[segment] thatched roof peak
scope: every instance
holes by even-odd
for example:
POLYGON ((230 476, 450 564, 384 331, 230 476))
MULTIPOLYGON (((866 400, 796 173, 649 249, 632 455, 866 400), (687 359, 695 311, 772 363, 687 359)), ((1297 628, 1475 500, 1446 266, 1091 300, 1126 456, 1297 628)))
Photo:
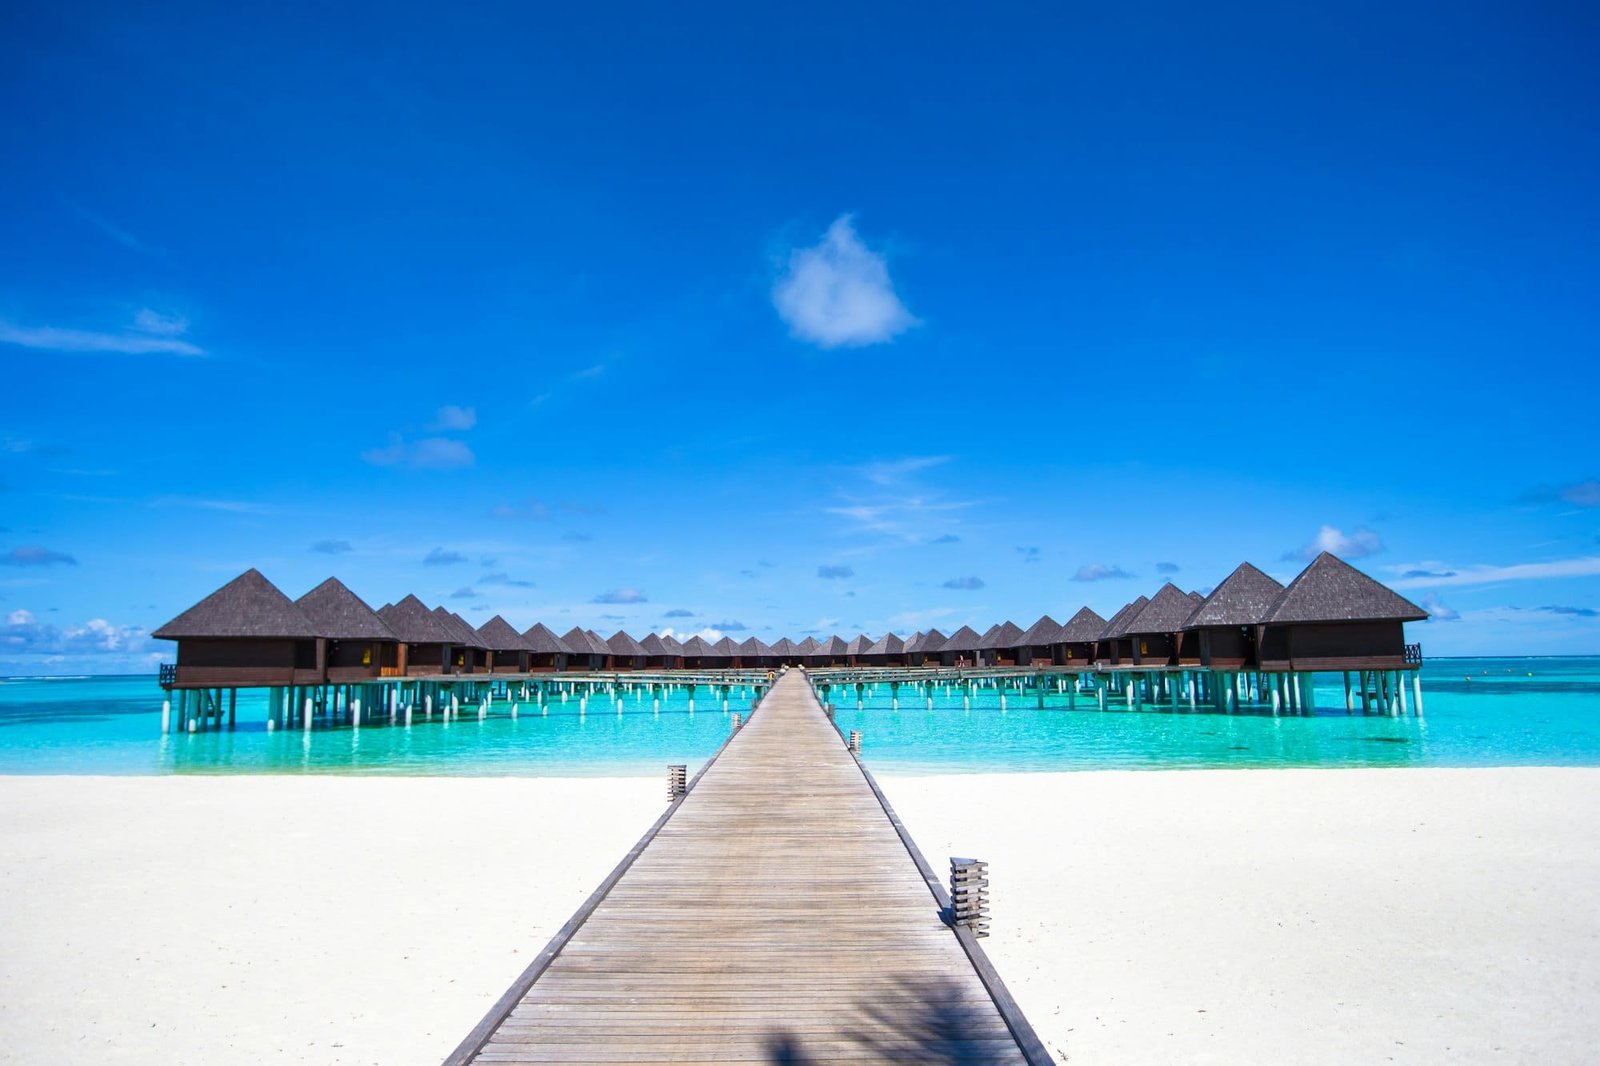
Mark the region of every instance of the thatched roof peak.
POLYGON ((846 647, 846 655, 857 656, 867 654, 873 645, 872 639, 863 633, 849 641, 846 647))
POLYGON ((1168 581, 1157 593, 1137 614, 1125 622, 1125 631, 1130 634, 1170 634, 1178 632, 1195 609, 1195 604, 1183 590, 1168 581))
POLYGON ((1022 634, 1016 646, 1041 647, 1055 643, 1062 627, 1051 616, 1045 614, 1022 634))
POLYGON ((1060 644, 1075 643, 1090 643, 1098 639, 1107 626, 1107 620, 1085 605, 1063 625, 1052 643, 1060 644))
POLYGON ((397 641, 397 637, 373 609, 334 576, 329 578, 295 601, 295 605, 313 625, 319 637, 349 641, 397 641))
POLYGON ((1419 621, 1428 618, 1427 612, 1374 579, 1328 552, 1323 552, 1290 583, 1269 610, 1263 621, 1272 624, 1359 621, 1419 621))
POLYGON ((757 638, 753 636, 738 645, 737 650, 738 655, 743 658, 749 658, 772 657, 773 649, 757 638))
POLYGON ((900 655, 906 650, 905 642, 895 634, 891 632, 872 645, 865 654, 870 655, 900 655))
MULTIPOLYGON (((983 637, 969 626, 964 625, 946 639, 939 650, 961 653, 978 651, 983 637)), ((925 647, 924 651, 932 650, 925 647)))
POLYGON ((1097 639, 1116 639, 1127 635, 1128 631, 1127 625, 1149 602, 1149 598, 1142 595, 1115 613, 1107 623, 1097 639))
POLYGON ((650 654, 644 646, 625 631, 620 630, 605 641, 612 655, 631 658, 646 656, 650 654))
POLYGON ((446 627, 434 613, 413 594, 409 594, 392 605, 387 605, 377 612, 389 629, 402 641, 408 644, 455 644, 456 640, 453 628, 446 627))
POLYGON ((848 650, 847 643, 835 635, 829 637, 818 645, 815 654, 824 657, 833 658, 845 656, 848 650))
POLYGON ((276 638, 309 639, 318 636, 315 625, 292 601, 253 567, 221 587, 155 631, 152 636, 163 639, 214 638, 276 638))
POLYGON ((501 616, 497 614, 477 629, 479 636, 489 649, 496 652, 530 650, 521 633, 517 631, 501 616))
POLYGON ((989 650, 1008 649, 1018 647, 1025 643, 1022 638, 1024 634, 1023 630, 1009 620, 997 625, 984 635, 980 645, 982 649, 989 650))
POLYGON ((536 623, 523 633, 525 645, 531 652, 542 655, 551 654, 573 654, 573 650, 559 637, 543 623, 536 623))
POLYGON ((1286 587, 1248 562, 1243 562, 1192 611, 1183 628, 1226 627, 1260 624, 1286 587))

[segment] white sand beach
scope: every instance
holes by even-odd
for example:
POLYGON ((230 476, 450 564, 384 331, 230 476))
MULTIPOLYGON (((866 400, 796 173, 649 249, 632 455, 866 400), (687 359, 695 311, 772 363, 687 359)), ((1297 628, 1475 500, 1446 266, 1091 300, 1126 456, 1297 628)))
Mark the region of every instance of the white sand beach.
MULTIPOLYGON (((1225 771, 882 777, 884 790, 934 865, 959 852, 991 862, 994 934, 985 945, 1013 993, 1060 1062, 1585 1063, 1600 1043, 1600 769, 1225 771)), ((438 1064, 664 808, 661 780, 284 777, 4 778, 0 785, 0 1060, 11 1062, 438 1064)))

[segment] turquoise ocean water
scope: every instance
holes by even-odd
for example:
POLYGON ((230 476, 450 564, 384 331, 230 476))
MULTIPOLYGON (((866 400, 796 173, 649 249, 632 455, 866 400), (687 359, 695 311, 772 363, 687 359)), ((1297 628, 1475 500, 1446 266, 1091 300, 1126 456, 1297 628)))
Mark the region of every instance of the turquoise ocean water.
MULTIPOLYGON (((880 686, 858 711, 853 698, 834 697, 839 728, 862 730, 867 764, 882 772, 984 772, 1130 768, 1556 765, 1600 765, 1600 658, 1433 659, 1423 667, 1425 718, 1346 715, 1339 675, 1319 677, 1317 713, 1311 717, 1096 709, 1093 699, 1081 697, 1069 712, 1065 695, 1051 694, 1042 712, 1033 696, 1010 695, 1004 710, 991 689, 965 707, 958 692, 937 694, 932 709, 913 695, 891 708, 888 686, 880 686)), ((581 713, 575 698, 540 715, 525 705, 516 721, 502 703, 482 722, 471 713, 448 725, 417 720, 411 728, 382 726, 267 732, 263 698, 241 694, 236 730, 164 737, 160 733, 161 692, 152 676, 0 680, 0 774, 337 773, 424 775, 580 775, 659 774, 671 761, 697 766, 713 753, 729 732, 729 717, 703 696, 692 714, 680 692, 654 710, 648 697, 624 694, 622 710, 598 697, 581 713)), ((748 696, 729 705, 736 711, 748 706, 748 696)))

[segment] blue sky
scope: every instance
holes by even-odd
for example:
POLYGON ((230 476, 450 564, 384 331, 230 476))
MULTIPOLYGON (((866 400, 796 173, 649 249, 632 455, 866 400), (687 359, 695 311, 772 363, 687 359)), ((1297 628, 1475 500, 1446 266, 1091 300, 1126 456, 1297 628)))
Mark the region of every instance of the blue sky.
POLYGON ((0 34, 0 355, 9 385, 0 442, 0 672, 143 669, 168 647, 144 633, 253 565, 294 596, 335 573, 376 606, 411 591, 480 623, 497 611, 518 625, 796 636, 1068 617, 1084 602, 1106 614, 1166 579, 1204 590, 1246 558, 1286 580, 1320 544, 1437 611, 1413 632, 1429 654, 1600 652, 1600 450, 1596 433, 1600 184, 1595 15, 1577 5, 1458 5, 991 7, 723 6, 93 5, 9 4, 0 34))

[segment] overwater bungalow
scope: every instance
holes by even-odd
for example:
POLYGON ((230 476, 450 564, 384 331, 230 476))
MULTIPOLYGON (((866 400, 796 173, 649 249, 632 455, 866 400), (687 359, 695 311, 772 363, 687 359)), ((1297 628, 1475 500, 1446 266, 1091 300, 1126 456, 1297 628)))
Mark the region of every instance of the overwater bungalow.
POLYGON ((815 656, 820 643, 814 637, 808 636, 794 647, 796 655, 805 665, 815 665, 815 656))
POLYGON ((645 666, 649 669, 677 669, 681 663, 681 656, 678 650, 670 648, 665 642, 671 638, 664 638, 652 632, 639 642, 646 655, 645 666))
POLYGON ((779 665, 773 649, 757 638, 752 636, 738 645, 736 662, 741 669, 771 669, 779 665))
POLYGON ((562 671, 567 668, 569 658, 574 652, 553 631, 541 623, 536 623, 523 633, 524 642, 529 654, 528 672, 562 671))
POLYGON ((479 638, 487 647, 488 657, 487 671, 494 673, 527 673, 529 652, 522 634, 497 614, 475 630, 479 638))
POLYGON ((947 639, 938 628, 933 628, 920 635, 920 639, 907 643, 907 664, 914 667, 927 665, 932 666, 942 666, 941 654, 947 639))
POLYGON ((1260 669, 1271 672, 1354 671, 1396 671, 1416 667, 1421 653, 1407 648, 1403 630, 1404 622, 1426 620, 1428 613, 1379 582, 1325 551, 1288 585, 1264 616, 1260 641, 1260 669))
POLYGON ((177 665, 167 680, 175 688, 219 688, 320 683, 317 627, 299 608, 253 567, 154 631, 154 638, 177 641, 177 665))
POLYGON ((1082 668, 1087 667, 1094 661, 1096 644, 1100 634, 1106 629, 1107 621, 1086 605, 1064 624, 1051 642, 1050 653, 1055 665, 1082 668))
POLYGON ((799 662, 798 648, 788 637, 782 637, 771 645, 772 650, 780 665, 796 666, 799 662))
POLYGON ((1253 669, 1259 666, 1257 647, 1258 628, 1284 591, 1284 585, 1246 561, 1199 603, 1182 627, 1186 637, 1193 636, 1199 666, 1215 670, 1234 670, 1253 669))
POLYGON ((815 650, 814 660, 817 666, 840 667, 847 665, 848 646, 844 640, 835 634, 820 642, 815 650))
POLYGON ((728 636, 723 636, 711 645, 712 653, 712 667, 716 669, 730 669, 735 667, 738 654, 738 644, 728 636))
POLYGON ((462 618, 440 606, 435 608, 433 612, 443 628, 451 634, 453 645, 450 673, 471 674, 486 672, 488 663, 488 650, 486 643, 473 627, 462 618))
POLYGON ((1019 666, 1048 666, 1053 664, 1052 647, 1062 627, 1047 613, 1026 630, 1018 639, 1014 651, 1014 663, 1019 666))
POLYGON ((400 641, 373 609, 336 578, 331 577, 295 601, 295 605, 313 625, 318 635, 316 659, 323 680, 335 683, 349 683, 398 674, 400 641))
POLYGON ((379 609, 378 615, 402 643, 399 666, 402 676, 429 676, 450 672, 455 637, 453 628, 446 628, 434 613, 414 595, 409 594, 398 602, 379 609))
POLYGON ((1128 634, 1127 624, 1149 603, 1149 598, 1142 595, 1118 611, 1108 621, 1096 640, 1096 662, 1111 665, 1125 665, 1132 663, 1132 641, 1128 634))
POLYGON ((591 639, 590 633, 581 627, 576 626, 561 636, 561 642, 569 648, 568 668, 573 670, 588 671, 606 670, 610 652, 609 646, 597 638, 591 639))
POLYGON ((846 646, 846 663, 850 666, 855 666, 863 663, 867 654, 874 643, 870 637, 862 634, 849 641, 846 646))
POLYGON ((690 670, 717 669, 720 659, 714 648, 698 635, 693 635, 683 642, 682 653, 683 668, 690 670))
POLYGON ((1168 581, 1143 608, 1124 622, 1133 668, 1159 668, 1177 665, 1182 627, 1196 606, 1187 593, 1168 581))
MULTIPOLYGON (((938 651, 938 664, 945 666, 970 666, 977 662, 982 636, 969 626, 963 625, 946 639, 938 651)), ((923 651, 926 655, 930 650, 925 643, 923 651)))
POLYGON ((905 642, 892 632, 886 634, 867 649, 862 658, 864 665, 881 666, 906 666, 905 642))
MULTIPOLYGON (((1012 666, 1019 665, 1019 653, 1024 631, 1011 621, 1007 620, 991 628, 980 641, 980 660, 984 665, 999 666, 1012 666)), ((1020 665, 1028 665, 1025 661, 1020 665)))
POLYGON ((622 671, 642 669, 647 665, 649 653, 643 646, 624 630, 620 630, 605 641, 611 653, 612 669, 622 671))

